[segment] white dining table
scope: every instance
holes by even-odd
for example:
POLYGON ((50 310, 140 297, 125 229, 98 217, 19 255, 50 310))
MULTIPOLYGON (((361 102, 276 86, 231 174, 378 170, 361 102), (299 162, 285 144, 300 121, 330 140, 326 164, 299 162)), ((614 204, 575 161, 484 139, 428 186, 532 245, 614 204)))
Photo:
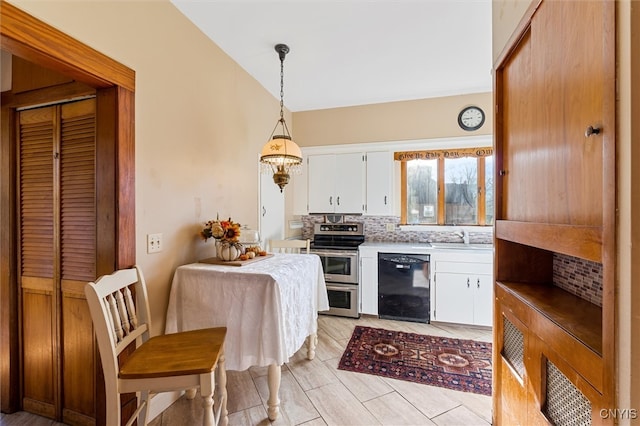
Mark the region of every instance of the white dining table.
POLYGON ((170 333, 212 327, 227 326, 225 345, 225 365, 227 370, 245 370, 252 366, 268 366, 269 398, 267 402, 269 420, 275 420, 279 412, 279 395, 281 366, 306 343, 308 359, 314 359, 317 340, 317 321, 318 311, 328 310, 329 306, 323 270, 319 257, 314 254, 284 254, 276 253, 266 258, 239 266, 223 264, 194 263, 178 267, 174 273, 167 312, 165 332, 170 333))

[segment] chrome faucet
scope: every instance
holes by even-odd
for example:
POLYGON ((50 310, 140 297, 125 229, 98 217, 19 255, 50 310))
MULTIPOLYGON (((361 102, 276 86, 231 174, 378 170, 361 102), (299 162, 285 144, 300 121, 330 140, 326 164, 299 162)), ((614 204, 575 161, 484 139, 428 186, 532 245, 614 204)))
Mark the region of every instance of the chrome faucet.
POLYGON ((454 235, 458 236, 461 238, 462 238, 464 244, 467 245, 469 244, 469 233, 465 228, 461 228, 461 231, 458 231, 454 232, 454 235))

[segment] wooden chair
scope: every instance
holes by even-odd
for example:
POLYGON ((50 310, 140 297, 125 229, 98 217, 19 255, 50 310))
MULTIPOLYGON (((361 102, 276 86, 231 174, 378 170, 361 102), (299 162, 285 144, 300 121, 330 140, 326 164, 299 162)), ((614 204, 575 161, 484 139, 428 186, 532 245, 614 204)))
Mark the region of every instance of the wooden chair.
POLYGON ((204 407, 203 425, 226 425, 228 421, 226 405, 226 374, 224 368, 224 341, 226 334, 226 327, 204 329, 150 337, 150 319, 146 285, 140 269, 136 267, 115 272, 85 285, 85 292, 97 338, 106 386, 106 425, 121 425, 120 394, 138 392, 138 407, 126 424, 130 425, 137 419, 140 426, 148 423, 150 393, 187 390, 187 398, 193 398, 199 387, 204 407), (118 358, 121 352, 135 341, 135 350, 121 363, 118 358), (136 296, 135 307, 132 295, 131 285, 136 296), (214 407, 214 389, 216 402, 214 407))
POLYGON ((310 248, 310 239, 304 240, 269 240, 269 249, 271 252, 292 253, 302 253, 304 248, 306 254, 309 254, 310 248))

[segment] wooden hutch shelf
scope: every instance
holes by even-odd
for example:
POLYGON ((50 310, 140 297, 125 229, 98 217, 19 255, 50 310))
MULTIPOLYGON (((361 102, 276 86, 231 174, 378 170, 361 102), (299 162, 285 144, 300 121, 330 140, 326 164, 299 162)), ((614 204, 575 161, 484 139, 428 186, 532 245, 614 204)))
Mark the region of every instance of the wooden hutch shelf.
POLYGON ((602 356, 602 309, 598 306, 576 296, 556 286, 549 284, 536 285, 508 282, 497 282, 498 287, 509 293, 531 308, 535 310, 554 323, 558 327, 575 338, 598 356, 602 356))
POLYGON ((600 263, 602 262, 602 227, 557 224, 539 223, 503 220, 496 220, 495 232, 496 238, 568 255, 600 263))

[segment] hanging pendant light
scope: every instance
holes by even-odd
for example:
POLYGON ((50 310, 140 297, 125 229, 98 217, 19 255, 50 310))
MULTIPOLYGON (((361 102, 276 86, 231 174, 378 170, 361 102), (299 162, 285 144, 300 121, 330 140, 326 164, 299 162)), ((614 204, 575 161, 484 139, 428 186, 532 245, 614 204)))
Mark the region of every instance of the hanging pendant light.
POLYGON ((284 44, 277 44, 274 49, 278 52, 281 65, 280 80, 280 117, 275 126, 268 141, 261 150, 260 162, 264 165, 263 171, 273 174, 274 183, 278 185, 281 192, 290 179, 290 173, 300 167, 302 160, 302 154, 300 148, 292 139, 284 118, 283 111, 284 104, 283 101, 284 94, 283 90, 284 80, 283 65, 286 54, 289 53, 289 47, 284 44))

